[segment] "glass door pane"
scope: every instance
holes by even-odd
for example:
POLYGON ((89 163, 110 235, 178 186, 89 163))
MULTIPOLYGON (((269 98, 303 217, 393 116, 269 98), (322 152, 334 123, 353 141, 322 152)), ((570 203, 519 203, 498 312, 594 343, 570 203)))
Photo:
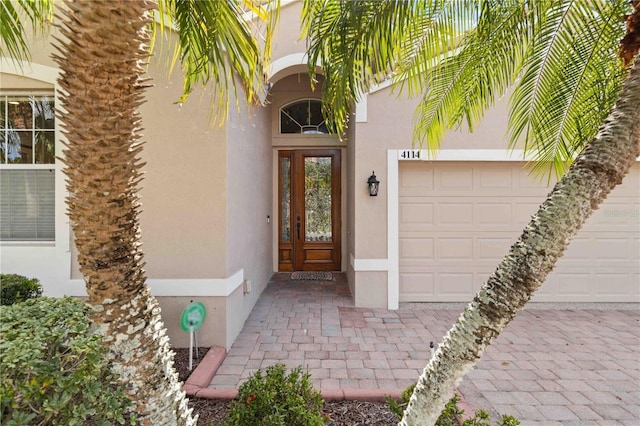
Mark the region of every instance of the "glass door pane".
POLYGON ((280 162, 280 176, 281 180, 280 195, 281 202, 280 209, 280 231, 281 229, 280 241, 287 242, 291 241, 291 231, 290 227, 291 221, 291 157, 281 157, 280 162))
POLYGON ((316 241, 332 241, 332 184, 331 180, 332 166, 332 157, 320 157, 312 156, 304 158, 304 168, 305 174, 304 178, 305 206, 305 241, 311 242, 316 241))

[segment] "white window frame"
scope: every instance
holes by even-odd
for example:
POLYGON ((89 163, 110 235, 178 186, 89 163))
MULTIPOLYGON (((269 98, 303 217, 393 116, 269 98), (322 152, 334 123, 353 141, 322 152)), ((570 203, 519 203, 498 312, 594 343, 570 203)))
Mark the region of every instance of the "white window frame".
MULTIPOLYGON (((16 238, 3 239, 0 235, 0 244, 5 245, 25 244, 32 245, 46 245, 55 244, 57 235, 56 224, 56 216, 58 185, 57 178, 58 162, 54 159, 53 163, 40 164, 36 163, 14 163, 10 164, 4 163, 4 158, 0 158, 0 171, 9 170, 51 170, 54 190, 52 211, 51 212, 53 224, 53 234, 47 238, 20 239, 16 238)), ((7 91, 0 92, 0 100, 6 101, 10 97, 32 97, 49 96, 54 102, 54 107, 57 102, 55 92, 51 90, 41 89, 36 89, 32 90, 26 89, 27 90, 7 91)), ((35 129, 33 121, 31 128, 20 130, 31 131, 35 135, 36 130, 43 130, 52 133, 54 138, 54 155, 57 155, 59 150, 58 144, 57 125, 54 120, 54 129, 35 129)), ((5 131, 6 127, 2 127, 0 131, 5 131)), ((34 146, 35 149, 35 141, 32 141, 34 146)), ((0 153, 4 154, 4 149, 0 153)), ((7 113, 6 109, 3 113, 7 113)), ((35 162, 35 155, 33 159, 35 162)))

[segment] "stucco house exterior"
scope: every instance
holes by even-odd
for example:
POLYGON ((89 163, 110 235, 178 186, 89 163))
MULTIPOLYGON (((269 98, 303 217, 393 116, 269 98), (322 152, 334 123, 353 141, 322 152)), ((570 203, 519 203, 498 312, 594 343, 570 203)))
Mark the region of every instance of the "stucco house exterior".
MULTIPOLYGON (((520 151, 506 150, 506 99, 491 109, 472 134, 464 129, 449 133, 435 159, 412 146, 412 116, 417 101, 399 95, 383 84, 371 90, 355 107, 346 139, 327 133, 319 107, 319 90, 312 91, 306 66, 304 41, 299 41, 300 2, 283 2, 269 82, 271 87, 264 106, 232 108, 223 126, 211 125, 212 88, 199 89, 182 105, 175 104, 183 88, 179 71, 169 75, 164 57, 153 57, 148 72, 154 80, 142 109, 145 145, 142 158, 146 162, 142 193, 143 211, 141 221, 148 285, 160 301, 173 346, 188 346, 188 335, 180 329, 180 314, 192 299, 205 303, 208 318, 197 336, 200 344, 230 347, 273 273, 306 270, 346 272, 355 306, 397 309, 401 302, 469 301, 511 245, 549 191, 547 184, 531 176, 520 151), (370 197, 366 181, 374 171, 380 183, 379 195, 370 197)), ((0 57, 1 206, 0 267, 3 273, 16 273, 40 279, 49 296, 85 296, 64 201, 67 195, 61 161, 64 137, 55 118, 57 65, 52 61, 51 38, 33 41, 32 62, 19 65, 0 57)), ((640 168, 638 164, 583 228, 533 301, 574 302, 640 302, 640 168)))

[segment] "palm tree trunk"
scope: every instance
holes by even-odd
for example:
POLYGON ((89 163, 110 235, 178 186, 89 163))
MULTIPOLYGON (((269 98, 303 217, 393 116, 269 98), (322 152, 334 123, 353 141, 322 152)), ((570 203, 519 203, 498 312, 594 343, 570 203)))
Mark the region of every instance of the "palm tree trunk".
POLYGON ((612 111, 594 139, 586 148, 555 187, 509 252, 444 338, 438 349, 420 377, 400 425, 405 426, 434 424, 442 410, 467 372, 477 363, 485 349, 502 331, 530 299, 551 271, 573 237, 592 213, 616 185, 620 184, 640 153, 640 59, 637 55, 634 64, 612 111))
POLYGON ((139 106, 144 102, 145 82, 142 77, 149 54, 147 27, 155 4, 149 1, 106 1, 81 0, 67 2, 61 10, 63 41, 58 41, 59 55, 55 57, 61 69, 59 80, 63 110, 61 114, 67 142, 64 157, 69 195, 67 201, 81 271, 84 276, 95 323, 109 349, 114 367, 134 404, 140 423, 146 425, 160 425, 195 424, 173 367, 173 360, 157 302, 147 288, 140 245, 138 185, 141 179, 139 154, 142 149, 139 106))

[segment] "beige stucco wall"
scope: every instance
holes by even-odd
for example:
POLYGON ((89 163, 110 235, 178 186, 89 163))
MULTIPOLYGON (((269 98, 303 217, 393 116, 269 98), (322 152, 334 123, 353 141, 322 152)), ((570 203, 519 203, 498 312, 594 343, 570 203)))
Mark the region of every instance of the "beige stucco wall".
MULTIPOLYGON (((59 29, 54 25, 51 25, 47 30, 44 36, 41 34, 33 36, 29 27, 27 26, 25 37, 26 43, 29 47, 31 56, 31 62, 34 63, 49 66, 56 67, 57 65, 52 58, 54 51, 52 43, 54 37, 61 38, 59 29)), ((27 78, 31 74, 31 70, 29 66, 25 66, 22 71, 27 78)), ((54 19, 54 24, 59 20, 54 19)))
POLYGON ((272 237, 277 225, 272 216, 272 192, 271 177, 273 172, 271 157, 271 105, 252 106, 249 110, 243 102, 240 111, 232 106, 227 124, 226 186, 227 202, 226 208, 227 224, 226 236, 227 258, 227 276, 232 275, 243 268, 244 278, 251 283, 251 291, 245 294, 240 287, 227 299, 227 344, 230 345, 241 330, 246 319, 273 272, 272 261, 272 237))
POLYGON ((210 91, 196 90, 182 106, 174 104, 182 92, 182 77, 179 71, 168 77, 165 64, 154 58, 148 72, 154 79, 154 86, 147 91, 147 101, 141 108, 146 143, 142 156, 147 163, 141 192, 143 207, 141 218, 142 235, 147 262, 146 268, 149 278, 221 278, 227 276, 225 247, 226 225, 225 205, 227 201, 225 184, 226 180, 226 136, 223 128, 212 123, 211 118, 212 98, 210 91))
POLYGON ((53 90, 54 88, 52 84, 38 80, 17 75, 4 73, 0 72, 0 89, 4 91, 22 91, 26 90, 30 91, 37 90, 53 90))
POLYGON ((196 297, 162 296, 157 298, 162 312, 162 319, 167 329, 167 333, 170 338, 171 345, 175 347, 189 347, 189 334, 181 328, 180 321, 183 309, 190 304, 192 300, 196 299, 204 305, 206 309, 206 317, 202 326, 196 333, 197 344, 201 347, 215 345, 226 347, 225 343, 227 339, 226 327, 222 326, 226 323, 227 310, 225 297, 196 297))
POLYGON ((357 297, 355 282, 356 284, 356 275, 351 260, 354 256, 355 238, 355 219, 356 205, 354 197, 355 193, 363 190, 364 182, 358 182, 362 185, 357 185, 355 174, 355 139, 356 131, 355 120, 352 116, 346 133, 347 147, 347 158, 345 162, 347 167, 345 177, 348 193, 350 194, 345 205, 346 207, 346 237, 344 246, 344 250, 349 260, 346 269, 348 283, 353 299, 357 297))
MULTIPOLYGON (((359 137, 367 137, 367 143, 372 143, 377 147, 388 149, 404 149, 412 147, 414 113, 420 98, 409 99, 405 93, 393 92, 390 87, 368 94, 367 109, 367 123, 358 123, 359 137)), ((508 111, 508 95, 504 95, 491 109, 487 110, 482 120, 474 128, 470 133, 466 124, 462 124, 460 128, 451 130, 446 133, 441 145, 441 149, 495 149, 502 150, 507 149, 508 138, 506 138, 508 111)))
POLYGON ((281 58, 296 53, 305 52, 306 48, 306 40, 299 40, 301 31, 300 19, 300 15, 302 8, 302 1, 295 1, 283 5, 280 10, 279 25, 274 39, 273 50, 273 59, 281 58))
MULTIPOLYGON (((211 105, 216 101, 212 97, 211 90, 196 89, 182 106, 175 103, 182 93, 182 76, 179 70, 169 74, 167 57, 158 52, 151 60, 148 70, 153 86, 146 90, 146 101, 141 107, 144 148, 140 157, 146 164, 140 194, 143 207, 140 217, 143 247, 145 256, 147 277, 164 279, 179 278, 226 278, 226 216, 225 212, 226 198, 225 182, 226 178, 226 135, 223 128, 213 123, 211 105)), ((72 278, 81 278, 77 268, 75 246, 72 253, 72 278)))
POLYGON ((387 285, 387 271, 361 271, 357 273, 356 290, 354 295, 354 300, 355 306, 362 307, 369 307, 386 309, 388 305, 387 294, 388 296, 387 285))

